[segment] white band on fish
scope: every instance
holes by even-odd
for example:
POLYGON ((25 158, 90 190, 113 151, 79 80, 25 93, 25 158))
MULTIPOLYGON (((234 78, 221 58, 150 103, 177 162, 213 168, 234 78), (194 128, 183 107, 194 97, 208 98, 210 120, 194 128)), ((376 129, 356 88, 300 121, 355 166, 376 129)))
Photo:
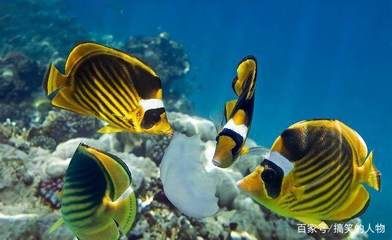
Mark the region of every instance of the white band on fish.
POLYGON ((246 125, 242 124, 239 125, 235 124, 233 120, 231 118, 225 125, 223 128, 229 129, 239 134, 244 140, 247 136, 248 130, 248 127, 246 125))
POLYGON ((139 102, 143 109, 146 111, 153 109, 163 108, 164 107, 163 102, 161 99, 141 99, 139 102))
POLYGON ((271 151, 270 154, 269 158, 266 158, 270 161, 274 163, 282 169, 284 173, 284 177, 285 176, 294 168, 294 164, 287 159, 278 152, 274 151, 271 151))

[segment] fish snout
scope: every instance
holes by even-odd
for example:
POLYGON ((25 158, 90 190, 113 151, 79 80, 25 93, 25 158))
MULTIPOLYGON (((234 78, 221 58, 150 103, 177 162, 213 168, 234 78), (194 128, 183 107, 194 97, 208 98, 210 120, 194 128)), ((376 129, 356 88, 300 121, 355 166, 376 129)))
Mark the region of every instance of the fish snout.
POLYGON ((242 179, 237 182, 237 187, 242 191, 252 196, 258 196, 263 193, 262 192, 264 185, 261 179, 261 172, 263 171, 263 167, 259 166, 256 170, 242 179))

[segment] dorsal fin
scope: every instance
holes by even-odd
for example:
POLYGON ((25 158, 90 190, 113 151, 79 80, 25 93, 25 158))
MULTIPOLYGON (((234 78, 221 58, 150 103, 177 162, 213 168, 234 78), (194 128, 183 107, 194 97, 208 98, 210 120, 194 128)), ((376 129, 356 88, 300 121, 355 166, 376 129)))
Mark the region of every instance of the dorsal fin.
POLYGON ((229 120, 235 106, 237 102, 237 101, 238 100, 234 99, 232 100, 231 100, 227 102, 226 102, 225 106, 224 115, 227 123, 228 119, 229 120))
POLYGON ((232 83, 232 87, 237 96, 240 96, 245 91, 247 91, 247 99, 251 98, 253 95, 255 85, 257 70, 257 64, 256 59, 252 56, 248 56, 244 58, 243 58, 237 67, 237 74, 232 83))

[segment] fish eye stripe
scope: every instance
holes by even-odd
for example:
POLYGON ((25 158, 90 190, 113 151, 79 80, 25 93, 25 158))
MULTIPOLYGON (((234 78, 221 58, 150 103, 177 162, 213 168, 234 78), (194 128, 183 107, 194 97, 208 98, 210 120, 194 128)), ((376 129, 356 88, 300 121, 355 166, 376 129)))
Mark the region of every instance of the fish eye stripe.
POLYGON ((143 108, 145 112, 149 110, 156 109, 164 109, 164 105, 162 100, 160 99, 141 99, 139 102, 142 107, 143 108))
POLYGON ((248 131, 248 127, 244 124, 242 124, 238 125, 234 123, 233 119, 230 119, 224 126, 224 127, 222 128, 231 130, 235 132, 239 135, 244 139, 246 139, 248 131))
POLYGON ((218 135, 218 139, 219 141, 219 136, 227 136, 231 138, 235 143, 236 144, 234 148, 233 147, 232 151, 234 157, 238 152, 243 143, 244 140, 241 135, 240 135, 234 131, 230 129, 224 128, 218 135))

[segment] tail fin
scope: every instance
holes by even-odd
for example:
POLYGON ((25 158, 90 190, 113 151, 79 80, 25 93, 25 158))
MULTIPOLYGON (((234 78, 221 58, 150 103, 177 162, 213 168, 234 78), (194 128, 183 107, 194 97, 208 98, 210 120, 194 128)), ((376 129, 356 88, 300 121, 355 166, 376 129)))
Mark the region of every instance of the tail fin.
POLYGON ((43 86, 44 89, 46 93, 46 95, 50 95, 64 85, 66 77, 61 73, 59 71, 53 64, 51 64, 48 69, 45 75, 43 86))
POLYGON ((379 171, 378 171, 373 163, 373 152, 370 152, 366 158, 362 166, 363 172, 363 181, 373 188, 378 191, 380 191, 381 179, 381 175, 379 171))

